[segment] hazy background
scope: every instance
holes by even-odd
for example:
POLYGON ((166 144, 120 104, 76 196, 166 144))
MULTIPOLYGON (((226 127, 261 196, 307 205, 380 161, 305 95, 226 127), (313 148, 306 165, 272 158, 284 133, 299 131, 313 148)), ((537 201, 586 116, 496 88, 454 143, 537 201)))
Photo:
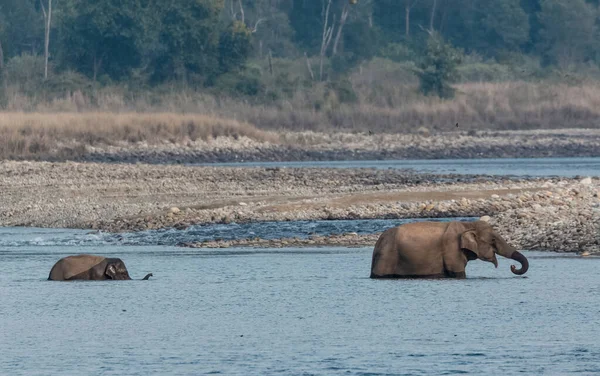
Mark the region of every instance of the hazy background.
POLYGON ((96 134, 98 130, 126 141, 145 140, 143 133, 163 134, 162 138, 180 139, 229 135, 270 139, 254 128, 280 132, 309 130, 331 132, 421 133, 453 130, 458 122, 462 131, 559 128, 596 128, 600 117, 598 1, 567 0, 360 0, 353 6, 346 0, 184 0, 166 2, 161 0, 0 0, 0 109, 6 112, 34 112, 30 117, 14 116, 0 130, 14 143, 4 148, 18 154, 23 150, 35 154, 40 145, 31 146, 30 137, 43 127, 47 133, 89 138, 89 143, 107 139, 96 134), (156 117, 112 119, 81 116, 72 121, 47 115, 58 112, 79 113, 133 112, 201 114, 207 118, 156 117), (232 131, 221 131, 224 121, 232 131), (78 132, 87 126, 86 137, 78 132))

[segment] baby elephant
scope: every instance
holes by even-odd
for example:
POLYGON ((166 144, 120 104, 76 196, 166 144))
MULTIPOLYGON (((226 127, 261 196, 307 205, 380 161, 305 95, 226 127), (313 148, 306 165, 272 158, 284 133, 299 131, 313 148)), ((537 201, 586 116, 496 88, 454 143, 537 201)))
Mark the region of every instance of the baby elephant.
MULTIPOLYGON (((58 281, 83 280, 131 280, 124 262, 118 258, 107 258, 100 256, 83 254, 81 255, 64 257, 57 262, 51 269, 48 279, 58 281)), ((153 274, 149 272, 142 280, 148 280, 153 274)))
POLYGON ((478 259, 492 263, 497 267, 496 254, 518 261, 521 265, 520 270, 511 265, 511 271, 518 275, 524 274, 528 269, 528 261, 524 256, 497 234, 487 222, 480 221, 470 222, 454 222, 421 222, 405 224, 385 231, 379 238, 374 248, 371 269, 371 278, 413 278, 420 277, 437 278, 442 277, 465 278, 465 268, 468 261, 478 259))

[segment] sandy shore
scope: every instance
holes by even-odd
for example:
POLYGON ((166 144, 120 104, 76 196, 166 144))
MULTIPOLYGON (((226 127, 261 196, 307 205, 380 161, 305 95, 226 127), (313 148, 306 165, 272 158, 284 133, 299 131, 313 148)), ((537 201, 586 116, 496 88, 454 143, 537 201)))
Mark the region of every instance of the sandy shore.
MULTIPOLYGON (((0 162, 0 225, 83 228, 117 232, 167 228, 183 228, 195 224, 258 221, 278 221, 332 219, 488 216, 491 223, 510 241, 521 249, 552 250, 575 252, 600 252, 600 179, 510 179, 469 176, 443 176, 416 174, 401 170, 190 167, 135 164, 54 163, 46 162, 0 162)), ((344 245, 371 244, 377 236, 359 237, 353 233, 325 239, 283 239, 289 244, 306 245, 330 244, 344 245)), ((242 245, 277 246, 277 241, 268 242, 254 239, 227 243, 185 244, 194 247, 242 245)))

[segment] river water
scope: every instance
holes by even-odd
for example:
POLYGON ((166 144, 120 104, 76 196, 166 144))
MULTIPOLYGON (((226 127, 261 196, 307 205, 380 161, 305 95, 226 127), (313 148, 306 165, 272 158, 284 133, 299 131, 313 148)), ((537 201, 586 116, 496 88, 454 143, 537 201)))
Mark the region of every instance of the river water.
MULTIPOLYGON (((527 275, 520 277, 510 274, 510 260, 500 259, 498 270, 489 263, 474 261, 467 267, 468 280, 374 280, 368 279, 372 248, 192 249, 150 244, 162 239, 166 243, 173 243, 189 235, 146 234, 147 240, 68 230, 0 229, 0 375, 88 374, 93 375, 190 375, 211 374, 234 375, 432 375, 589 374, 600 372, 600 259, 544 253, 524 252, 531 262, 527 275), (95 253, 123 258, 133 278, 140 278, 150 271, 155 275, 148 281, 80 282, 69 283, 46 281, 50 268, 62 256, 80 253, 95 253)), ((369 230, 365 222, 337 223, 337 230, 297 223, 303 232, 369 230)), ((262 232, 274 231, 268 224, 243 231, 262 232)), ((394 223, 381 221, 377 226, 386 227, 394 223)))
POLYGON ((518 176, 561 176, 565 177, 584 176, 600 176, 600 157, 591 157, 589 158, 505 158, 469 159, 396 160, 356 161, 318 161, 296 162, 263 162, 225 163, 209 164, 213 166, 249 167, 253 166, 268 167, 313 167, 346 168, 409 169, 420 172, 443 174, 472 174, 518 176))

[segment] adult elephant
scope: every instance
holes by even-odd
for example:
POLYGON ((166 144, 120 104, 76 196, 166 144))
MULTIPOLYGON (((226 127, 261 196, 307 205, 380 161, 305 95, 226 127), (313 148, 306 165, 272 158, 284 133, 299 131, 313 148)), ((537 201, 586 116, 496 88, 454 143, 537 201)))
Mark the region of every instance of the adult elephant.
MULTIPOLYGON (((83 280, 131 280, 130 276, 124 263, 120 258, 107 258, 100 256, 85 254, 82 255, 70 256, 60 259, 51 269, 48 279, 58 281, 83 280)), ((146 280, 153 275, 149 273, 142 280, 146 280)))
POLYGON ((522 265, 519 270, 512 264, 511 269, 514 274, 523 275, 528 269, 528 260, 524 256, 497 234, 489 224, 483 221, 467 222, 451 221, 453 222, 419 222, 401 225, 387 230, 380 236, 374 248, 371 267, 371 278, 417 278, 421 277, 436 278, 444 277, 459 278, 466 278, 465 268, 468 261, 478 259, 492 263, 497 267, 496 254, 518 261, 522 265))

